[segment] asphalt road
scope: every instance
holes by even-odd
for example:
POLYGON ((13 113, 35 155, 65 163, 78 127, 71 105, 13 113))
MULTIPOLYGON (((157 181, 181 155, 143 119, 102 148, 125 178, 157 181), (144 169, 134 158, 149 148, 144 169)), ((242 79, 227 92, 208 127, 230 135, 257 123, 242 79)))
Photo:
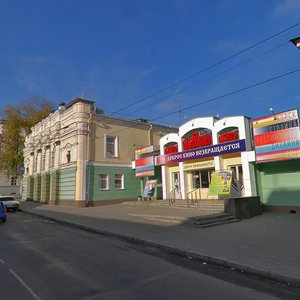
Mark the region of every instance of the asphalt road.
POLYGON ((244 299, 300 299, 299 289, 263 280, 240 273, 189 260, 154 248, 138 245, 65 226, 19 212, 10 214, 6 224, 0 224, 0 299, 14 300, 41 299, 45 300, 92 299, 202 299, 244 299))

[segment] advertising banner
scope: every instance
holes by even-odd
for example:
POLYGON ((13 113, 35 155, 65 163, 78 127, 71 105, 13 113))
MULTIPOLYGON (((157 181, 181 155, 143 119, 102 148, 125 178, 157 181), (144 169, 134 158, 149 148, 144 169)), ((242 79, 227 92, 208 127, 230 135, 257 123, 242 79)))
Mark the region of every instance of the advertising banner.
POLYGON ((135 163, 136 177, 153 176, 154 176, 154 150, 153 146, 150 146, 142 148, 136 150, 135 153, 135 163))
POLYGON ((212 172, 210 185, 209 188, 209 194, 212 195, 229 195, 231 190, 232 175, 232 171, 214 171, 216 172, 212 172))
POLYGON ((212 157, 231 153, 240 152, 246 151, 246 144, 244 139, 242 140, 238 140, 230 142, 219 144, 205 147, 197 148, 181 152, 173 153, 162 155, 156 158, 156 164, 158 165, 176 163, 191 160, 203 158, 208 157, 212 157))
POLYGON ((299 122, 298 109, 292 110, 252 120, 253 128, 253 133, 256 156, 256 162, 266 162, 280 160, 291 159, 300 157, 300 137, 299 122))
POLYGON ((145 185, 144 191, 143 194, 144 197, 148 197, 148 198, 153 196, 155 191, 157 180, 148 180, 145 185))

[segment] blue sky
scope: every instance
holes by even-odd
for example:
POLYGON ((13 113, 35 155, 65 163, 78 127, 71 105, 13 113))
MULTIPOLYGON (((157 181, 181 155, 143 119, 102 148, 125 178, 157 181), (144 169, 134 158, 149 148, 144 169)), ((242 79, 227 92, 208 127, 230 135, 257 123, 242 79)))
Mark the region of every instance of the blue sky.
POLYGON ((300 36, 300 24, 290 29, 286 29, 300 22, 300 1, 292 0, 127 0, 0 0, 0 25, 1 45, 0 49, 1 93, 0 109, 5 106, 33 96, 45 97, 57 104, 63 101, 67 103, 83 93, 84 98, 95 101, 97 106, 109 114, 131 119, 143 118, 167 125, 176 126, 192 118, 204 116, 221 116, 246 115, 253 118, 268 115, 270 106, 277 112, 300 107, 300 71, 258 86, 237 92, 242 89, 300 68, 300 51, 290 43, 289 39, 300 36), (232 56, 265 39, 269 40, 228 60, 232 56), (181 80, 199 72, 198 75, 179 83, 181 80))

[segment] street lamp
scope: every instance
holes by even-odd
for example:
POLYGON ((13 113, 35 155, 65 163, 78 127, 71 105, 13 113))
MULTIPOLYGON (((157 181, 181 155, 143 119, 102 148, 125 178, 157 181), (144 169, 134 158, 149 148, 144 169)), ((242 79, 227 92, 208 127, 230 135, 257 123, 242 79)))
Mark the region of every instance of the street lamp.
POLYGON ((290 43, 291 41, 299 50, 300 48, 300 37, 295 37, 297 38, 290 39, 290 43))
POLYGON ((274 121, 276 118, 276 116, 275 115, 272 107, 270 107, 269 110, 272 114, 274 117, 274 121))

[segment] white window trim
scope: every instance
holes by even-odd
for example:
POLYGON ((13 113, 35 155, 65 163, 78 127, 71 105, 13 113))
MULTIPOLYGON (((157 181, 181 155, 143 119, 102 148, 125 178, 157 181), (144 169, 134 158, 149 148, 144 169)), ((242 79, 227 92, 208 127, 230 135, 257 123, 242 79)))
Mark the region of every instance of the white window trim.
POLYGON ((119 156, 119 138, 118 136, 108 135, 105 134, 104 137, 105 135, 104 144, 104 157, 109 158, 118 158, 119 156), (113 156, 108 156, 107 153, 107 137, 114 137, 115 139, 115 146, 114 144, 115 155, 113 156))
POLYGON ((124 190, 124 174, 117 173, 119 174, 115 174, 114 179, 114 181, 115 189, 120 190, 124 190), (116 186, 116 175, 121 175, 121 186, 120 188, 116 186))
POLYGON ((99 180, 98 185, 99 190, 103 191, 108 190, 109 190, 109 175, 107 174, 99 174, 99 178, 98 176, 99 180), (106 176, 106 188, 103 188, 99 185, 101 185, 101 176, 106 176))

